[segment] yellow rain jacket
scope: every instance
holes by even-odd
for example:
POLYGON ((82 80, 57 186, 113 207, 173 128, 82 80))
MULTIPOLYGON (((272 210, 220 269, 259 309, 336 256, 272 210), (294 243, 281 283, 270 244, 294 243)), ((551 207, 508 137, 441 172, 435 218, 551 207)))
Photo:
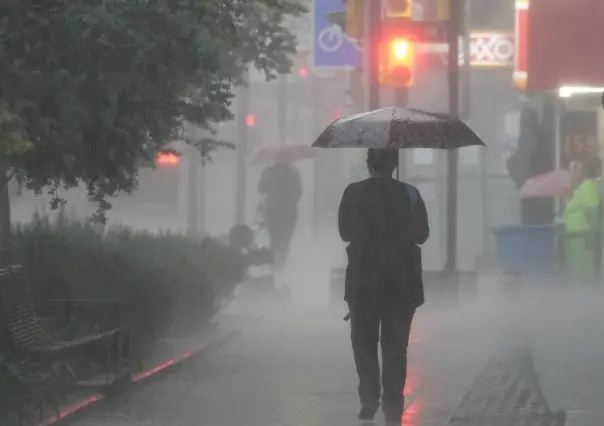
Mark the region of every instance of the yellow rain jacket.
POLYGON ((595 260, 596 252, 595 247, 597 234, 599 230, 600 214, 599 208, 601 195, 600 181, 596 179, 586 179, 576 187, 571 200, 567 203, 562 217, 565 231, 564 248, 566 270, 571 283, 578 282, 586 283, 595 281, 596 264, 595 260))

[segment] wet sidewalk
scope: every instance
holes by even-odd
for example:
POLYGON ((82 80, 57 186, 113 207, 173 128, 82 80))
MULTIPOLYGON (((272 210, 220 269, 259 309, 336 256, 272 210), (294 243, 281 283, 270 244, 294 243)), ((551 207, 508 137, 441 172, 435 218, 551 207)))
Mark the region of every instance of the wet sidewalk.
MULTIPOLYGON (((211 348, 202 356, 194 359, 178 371, 140 388, 74 424, 82 425, 130 426, 134 425, 157 426, 169 424, 179 425, 230 426, 236 425, 259 426, 348 426, 357 424, 358 401, 356 394, 357 380, 349 344, 348 329, 339 312, 299 310, 294 312, 275 314, 271 317, 231 314, 222 316, 222 325, 240 324, 242 330, 237 337, 211 348)), ((466 367, 462 359, 455 374, 448 374, 436 365, 437 357, 427 357, 429 327, 423 330, 420 318, 412 337, 409 378, 406 389, 408 406, 403 424, 410 426, 429 426, 444 425, 461 396, 457 391, 447 392, 466 367)))
MULTIPOLYGON (((176 371, 138 389, 82 419, 75 425, 127 426, 199 425, 208 426, 357 426, 358 401, 356 394, 357 380, 350 347, 348 323, 343 322, 344 307, 330 309, 288 306, 270 313, 266 309, 242 311, 232 310, 218 316, 222 327, 240 329, 237 336, 214 346, 176 371)), ((567 426, 594 426, 583 411, 593 410, 599 397, 604 396, 599 373, 593 373, 599 366, 597 354, 604 338, 589 346, 576 330, 551 327, 547 321, 535 322, 533 311, 514 311, 515 320, 510 329, 510 306, 484 306, 478 309, 473 302, 453 308, 433 307, 418 309, 411 335, 408 384, 405 391, 408 405, 403 421, 404 426, 445 426, 470 389, 479 396, 481 391, 475 387, 476 378, 495 354, 511 344, 514 336, 522 335, 528 342, 546 400, 553 409, 570 410, 567 426), (583 380, 582 384, 571 381, 572 377, 583 380)), ((599 325, 591 330, 588 338, 597 340, 603 330, 599 325)), ((504 385, 494 399, 507 392, 504 385)))

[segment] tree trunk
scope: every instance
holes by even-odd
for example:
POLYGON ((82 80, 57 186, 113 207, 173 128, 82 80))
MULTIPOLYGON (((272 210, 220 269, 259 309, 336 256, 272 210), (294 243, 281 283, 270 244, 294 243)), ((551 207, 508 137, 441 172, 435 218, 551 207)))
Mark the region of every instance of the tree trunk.
POLYGON ((8 177, 9 170, 8 166, 4 161, 0 161, 0 181, 5 182, 0 188, 0 264, 5 264, 10 262, 11 246, 11 213, 9 187, 9 183, 10 179, 8 177))

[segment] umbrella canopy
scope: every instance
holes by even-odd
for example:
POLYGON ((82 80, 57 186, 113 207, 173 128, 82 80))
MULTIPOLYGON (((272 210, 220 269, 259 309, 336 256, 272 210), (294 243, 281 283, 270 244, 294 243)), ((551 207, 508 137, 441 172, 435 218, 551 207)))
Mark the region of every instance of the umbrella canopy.
POLYGON ((469 146, 485 146, 484 142, 462 121, 445 114, 437 114, 411 108, 399 107, 388 107, 381 109, 340 118, 327 127, 312 146, 324 148, 415 148, 454 149, 469 146))
POLYGON ((310 147, 306 145, 286 145, 282 146, 262 147, 255 154, 252 160, 253 164, 261 164, 272 163, 279 159, 285 162, 294 162, 309 159, 313 159, 317 157, 317 153, 310 147))
POLYGON ((565 196, 571 189, 571 181, 570 172, 563 170, 556 170, 528 179, 526 183, 521 187, 520 192, 521 198, 525 199, 536 198, 545 198, 561 196, 565 196))

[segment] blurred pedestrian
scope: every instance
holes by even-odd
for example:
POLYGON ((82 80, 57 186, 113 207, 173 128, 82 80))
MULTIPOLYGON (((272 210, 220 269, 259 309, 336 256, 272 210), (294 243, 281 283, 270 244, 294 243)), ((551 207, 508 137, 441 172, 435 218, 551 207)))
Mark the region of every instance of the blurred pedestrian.
POLYGON ((395 180, 392 176, 398 164, 398 151, 382 149, 369 149, 366 162, 371 178, 351 184, 344 191, 339 210, 339 231, 342 239, 348 243, 347 250, 348 262, 345 287, 345 298, 350 311, 352 349, 359 378, 359 394, 361 405, 359 420, 368 422, 373 421, 380 404, 380 395, 387 425, 400 425, 404 406, 403 390, 405 385, 407 369, 407 349, 412 319, 417 307, 423 304, 424 300, 421 272, 421 253, 418 246, 426 241, 429 235, 429 227, 425 204, 418 190, 414 186, 395 180), (380 368, 378 358, 378 343, 381 339, 382 353, 382 378, 380 384, 380 368))
POLYGON ((275 163, 264 169, 259 182, 259 192, 264 196, 263 205, 263 212, 270 241, 270 246, 274 256, 274 267, 278 272, 285 266, 291 242, 298 220, 298 206, 302 193, 302 186, 300 174, 297 168, 281 156, 277 156, 275 163))
POLYGON ((601 185, 600 178, 602 174, 602 163, 600 157, 590 156, 582 160, 572 162, 570 168, 572 191, 563 211, 565 265, 568 279, 572 282, 585 283, 593 283, 597 281, 601 259, 601 185))

